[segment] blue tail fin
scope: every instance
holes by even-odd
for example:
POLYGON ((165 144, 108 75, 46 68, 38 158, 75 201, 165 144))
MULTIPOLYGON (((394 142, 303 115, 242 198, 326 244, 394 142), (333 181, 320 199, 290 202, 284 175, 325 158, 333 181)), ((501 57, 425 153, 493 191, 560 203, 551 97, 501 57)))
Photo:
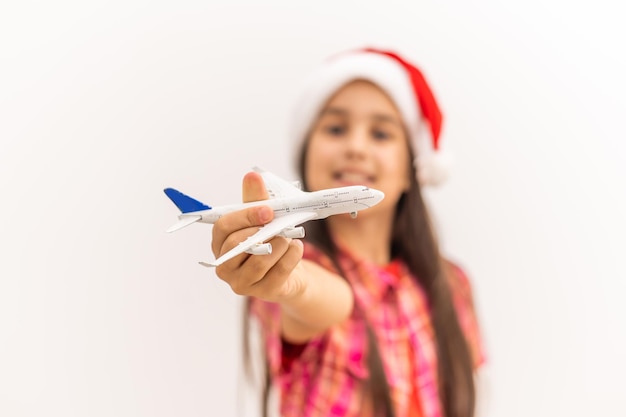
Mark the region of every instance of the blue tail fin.
POLYGON ((211 209, 211 207, 206 205, 201 202, 190 197, 172 188, 167 188, 163 191, 181 211, 182 213, 186 213, 198 211, 211 209))

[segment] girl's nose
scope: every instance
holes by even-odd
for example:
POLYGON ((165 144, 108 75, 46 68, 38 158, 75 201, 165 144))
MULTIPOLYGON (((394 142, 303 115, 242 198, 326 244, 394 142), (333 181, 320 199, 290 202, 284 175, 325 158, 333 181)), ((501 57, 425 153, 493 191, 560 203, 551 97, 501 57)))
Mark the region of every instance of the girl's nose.
POLYGON ((368 140, 367 133, 364 129, 358 129, 358 128, 351 131, 347 138, 346 145, 346 150, 348 155, 352 157, 363 157, 366 153, 368 149, 369 144, 368 140))

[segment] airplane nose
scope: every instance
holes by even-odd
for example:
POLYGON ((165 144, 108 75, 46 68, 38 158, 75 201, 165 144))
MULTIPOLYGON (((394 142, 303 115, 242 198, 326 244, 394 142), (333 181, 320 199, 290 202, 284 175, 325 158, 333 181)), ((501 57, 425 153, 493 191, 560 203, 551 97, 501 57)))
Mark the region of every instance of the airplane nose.
POLYGON ((373 204, 377 204, 384 199, 384 194, 383 192, 378 190, 372 189, 373 194, 375 199, 375 203, 373 204))

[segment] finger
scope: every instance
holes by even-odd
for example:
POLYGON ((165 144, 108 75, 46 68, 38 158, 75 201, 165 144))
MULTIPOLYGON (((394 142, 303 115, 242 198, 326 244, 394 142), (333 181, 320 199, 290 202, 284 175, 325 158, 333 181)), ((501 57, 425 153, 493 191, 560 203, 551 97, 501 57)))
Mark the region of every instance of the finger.
POLYGON ((291 273, 301 260, 303 253, 303 246, 301 241, 297 239, 292 239, 285 252, 275 264, 265 273, 264 277, 253 285, 251 294, 263 298, 270 298, 279 300, 294 293, 299 290, 292 285, 286 285, 291 273))
MULTIPOLYGON (((240 243, 259 230, 258 226, 235 231, 227 236, 219 249, 214 254, 217 259, 225 254, 240 243)), ((232 270, 237 270, 245 261, 251 255, 246 252, 243 252, 238 255, 225 262, 226 267, 223 271, 232 270)))
POLYGON ((240 295, 255 295, 254 287, 258 282, 263 280, 267 272, 273 268, 281 259, 288 250, 291 239, 281 238, 276 238, 269 241, 272 245, 272 253, 267 255, 250 255, 237 267, 234 262, 223 263, 223 267, 220 272, 224 273, 225 278, 227 276, 233 277, 228 282, 234 292, 240 295))
POLYGON ((212 239, 211 246, 213 253, 216 257, 221 255, 224 251, 224 244, 226 239, 232 234, 240 230, 252 228, 244 234, 241 241, 250 236, 257 231, 259 227, 269 222, 273 219, 273 210, 267 206, 257 206, 224 215, 214 224, 212 232, 212 239))
POLYGON ((259 173, 253 172, 248 172, 244 177, 242 187, 242 196, 243 202, 250 202, 263 200, 267 200, 269 196, 267 191, 262 177, 259 173))

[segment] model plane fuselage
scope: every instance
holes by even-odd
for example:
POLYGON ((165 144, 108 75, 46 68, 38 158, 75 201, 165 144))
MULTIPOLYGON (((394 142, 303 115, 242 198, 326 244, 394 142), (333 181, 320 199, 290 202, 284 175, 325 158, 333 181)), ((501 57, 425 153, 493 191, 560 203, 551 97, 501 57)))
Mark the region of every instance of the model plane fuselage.
POLYGON ((357 212, 370 207, 381 201, 383 197, 382 192, 362 186, 349 186, 312 192, 303 192, 297 196, 285 197, 278 199, 274 199, 215 207, 210 209, 182 214, 178 218, 197 215, 203 216, 197 222, 208 223, 214 223, 225 214, 260 205, 269 206, 274 212, 274 218, 302 211, 317 213, 314 219, 322 219, 332 215, 357 212))

